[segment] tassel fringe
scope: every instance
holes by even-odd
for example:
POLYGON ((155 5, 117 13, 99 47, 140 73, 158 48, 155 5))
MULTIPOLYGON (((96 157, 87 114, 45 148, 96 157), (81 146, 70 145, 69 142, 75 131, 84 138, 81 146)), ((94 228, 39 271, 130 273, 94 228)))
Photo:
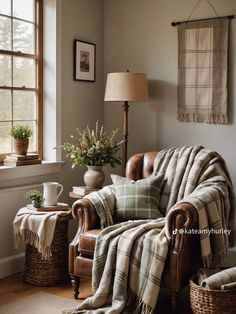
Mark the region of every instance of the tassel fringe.
POLYGON ((19 248, 19 247, 22 243, 26 243, 35 247, 42 255, 42 259, 46 260, 50 260, 50 258, 52 255, 50 247, 42 244, 43 243, 40 243, 38 235, 27 229, 24 229, 24 230, 14 235, 14 244, 15 248, 19 248))
POLYGON ((141 314, 153 314, 155 309, 146 304, 140 299, 137 296, 131 289, 132 288, 129 288, 128 293, 128 300, 125 309, 126 309, 124 313, 141 314))
POLYGON ((224 124, 228 123, 228 118, 227 114, 213 114, 187 113, 180 113, 177 115, 177 119, 181 122, 190 122, 207 123, 220 124, 224 124))

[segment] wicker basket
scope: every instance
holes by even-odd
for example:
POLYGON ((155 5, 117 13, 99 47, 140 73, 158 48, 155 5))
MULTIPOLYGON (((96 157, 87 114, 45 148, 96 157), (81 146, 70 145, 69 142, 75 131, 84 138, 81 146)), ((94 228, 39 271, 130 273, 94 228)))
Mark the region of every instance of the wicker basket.
POLYGON ((217 290, 208 290, 196 284, 197 280, 196 274, 195 276, 191 278, 190 283, 190 300, 191 308, 194 314, 236 314, 236 290, 227 291, 217 290))
POLYGON ((27 244, 25 251, 25 264, 23 277, 23 281, 28 284, 44 286, 51 286, 63 283, 69 280, 68 269, 68 239, 67 235, 68 229, 68 222, 71 218, 71 214, 64 216, 59 216, 56 224, 55 229, 54 236, 52 241, 51 248, 52 255, 50 260, 43 260, 41 255, 35 247, 27 244))

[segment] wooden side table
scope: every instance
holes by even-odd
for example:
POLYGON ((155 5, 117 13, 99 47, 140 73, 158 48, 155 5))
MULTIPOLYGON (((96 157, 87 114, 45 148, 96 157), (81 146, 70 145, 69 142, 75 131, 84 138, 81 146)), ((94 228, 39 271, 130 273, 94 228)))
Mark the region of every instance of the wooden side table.
POLYGON ((72 219, 72 215, 70 211, 67 215, 59 216, 56 223, 55 230, 51 246, 51 250, 52 254, 50 260, 44 260, 41 255, 35 247, 31 245, 27 244, 25 251, 25 264, 23 277, 23 281, 30 284, 34 285, 45 286, 51 286, 63 283, 69 280, 68 269, 68 224, 70 219, 72 219))

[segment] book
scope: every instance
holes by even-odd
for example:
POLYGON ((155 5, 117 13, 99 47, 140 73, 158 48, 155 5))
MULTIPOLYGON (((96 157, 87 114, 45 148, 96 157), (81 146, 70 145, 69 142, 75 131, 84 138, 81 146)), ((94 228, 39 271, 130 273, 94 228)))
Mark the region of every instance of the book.
POLYGON ((4 166, 22 166, 26 165, 41 164, 42 162, 42 160, 41 159, 23 160, 13 160, 5 158, 4 161, 4 166))
POLYGON ((9 160, 15 160, 19 161, 28 160, 34 160, 39 158, 39 155, 38 154, 34 154, 30 153, 26 155, 11 154, 7 155, 6 154, 6 159, 9 160))
POLYGON ((94 192, 99 190, 101 189, 97 189, 84 186, 74 186, 72 192, 79 195, 84 196, 92 192, 94 192))

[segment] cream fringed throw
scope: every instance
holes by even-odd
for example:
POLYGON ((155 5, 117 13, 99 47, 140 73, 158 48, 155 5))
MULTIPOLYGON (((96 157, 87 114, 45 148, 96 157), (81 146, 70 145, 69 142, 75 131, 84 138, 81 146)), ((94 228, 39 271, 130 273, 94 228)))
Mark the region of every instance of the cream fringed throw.
POLYGON ((228 28, 229 20, 221 19, 195 22, 183 23, 178 26, 178 113, 178 120, 186 122, 195 122, 218 123, 220 124, 228 122, 227 109, 227 67, 228 45, 228 28))
POLYGON ((19 210, 13 222, 14 239, 15 247, 18 248, 22 243, 26 243, 34 246, 42 255, 42 259, 50 259, 51 253, 50 247, 52 242, 55 228, 58 216, 67 214, 69 213, 64 211, 50 212, 48 213, 35 211, 24 207, 19 210))
MULTIPOLYGON (((104 229, 98 238, 94 257, 92 282, 94 295, 86 300, 76 309, 65 313, 78 313, 97 314, 107 313, 111 314, 128 313, 140 313, 145 314, 154 313, 159 291, 161 277, 171 237, 168 220, 170 211, 175 210, 171 207, 182 200, 192 203, 196 208, 199 218, 199 228, 203 230, 224 228, 231 229, 230 243, 234 245, 234 196, 230 179, 224 161, 217 153, 207 150, 200 146, 186 147, 179 149, 174 148, 160 152, 155 161, 153 175, 158 174, 164 176, 164 185, 161 197, 160 211, 166 214, 166 218, 159 218, 155 220, 130 221, 120 224, 110 226, 104 229)), ((212 260, 219 261, 226 256, 229 243, 228 236, 224 234, 206 234, 200 237, 203 263, 209 266, 212 260)), ((102 207, 112 203, 115 207, 113 188, 109 186, 109 194, 102 190, 87 196, 91 200, 104 222, 111 221, 111 213, 115 209, 106 207, 102 212, 102 207), (109 218, 105 218, 108 214, 109 218)))

